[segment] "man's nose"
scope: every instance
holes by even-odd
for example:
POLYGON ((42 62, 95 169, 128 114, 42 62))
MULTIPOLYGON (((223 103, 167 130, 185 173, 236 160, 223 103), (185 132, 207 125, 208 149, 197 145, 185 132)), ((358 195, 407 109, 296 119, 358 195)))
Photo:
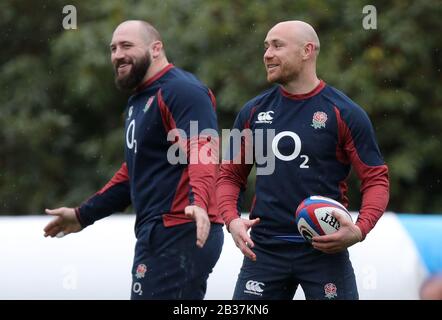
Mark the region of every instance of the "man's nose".
POLYGON ((118 46, 112 54, 112 60, 118 60, 124 58, 124 54, 123 50, 121 50, 118 46))
POLYGON ((264 53, 264 60, 271 59, 273 56, 273 49, 272 51, 271 47, 270 47, 266 49, 264 53))

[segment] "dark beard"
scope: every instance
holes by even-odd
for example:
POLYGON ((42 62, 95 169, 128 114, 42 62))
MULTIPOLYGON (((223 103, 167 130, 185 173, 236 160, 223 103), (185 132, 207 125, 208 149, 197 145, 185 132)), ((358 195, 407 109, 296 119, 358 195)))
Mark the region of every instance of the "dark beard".
POLYGON ((140 85, 147 71, 151 64, 150 56, 147 54, 141 59, 134 64, 132 59, 132 61, 123 61, 118 64, 115 69, 115 83, 118 89, 125 92, 129 92, 133 91, 136 87, 140 85), (118 66, 123 63, 132 63, 132 68, 129 74, 122 78, 118 78, 118 66))

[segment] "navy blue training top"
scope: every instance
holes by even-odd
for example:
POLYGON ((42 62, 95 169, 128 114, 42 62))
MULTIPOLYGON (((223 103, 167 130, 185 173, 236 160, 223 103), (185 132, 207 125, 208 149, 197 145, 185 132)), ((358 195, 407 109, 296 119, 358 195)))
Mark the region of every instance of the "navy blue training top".
POLYGON ((217 120, 215 112, 215 99, 210 90, 206 87, 193 75, 170 64, 137 89, 135 93, 129 98, 125 114, 125 162, 111 180, 99 191, 77 209, 77 216, 84 227, 115 212, 123 210, 132 203, 136 213, 136 232, 144 223, 161 219, 166 227, 194 221, 184 215, 184 208, 189 205, 197 205, 208 211, 210 222, 223 223, 218 213, 214 196, 217 173, 217 165, 215 161, 211 163, 198 161, 175 162, 167 157, 172 145, 176 144, 188 152, 185 158, 189 160, 191 144, 196 145, 199 151, 206 143, 214 143, 205 135, 200 135, 204 129, 212 129, 217 131, 217 120), (191 128, 191 121, 195 121, 198 125, 191 128))
POLYGON ((333 198, 347 207, 348 203, 346 182, 352 165, 361 182, 362 202, 357 223, 361 230, 363 237, 372 229, 385 210, 389 196, 388 169, 381 156, 371 123, 365 111, 340 91, 320 81, 319 85, 309 93, 300 95, 290 94, 280 86, 275 86, 246 103, 237 116, 234 127, 241 132, 248 128, 252 138, 244 138, 235 144, 231 135, 228 151, 221 167, 217 185, 217 197, 219 210, 227 226, 240 213, 239 203, 247 182, 247 178, 253 165, 257 167, 256 191, 250 212, 250 218, 260 218, 260 223, 253 227, 251 234, 254 239, 260 238, 268 240, 284 239, 296 242, 303 240, 298 231, 295 222, 295 212, 298 205, 308 196, 319 195, 333 198), (252 163, 245 158, 251 154, 245 150, 252 150, 253 156, 252 163))

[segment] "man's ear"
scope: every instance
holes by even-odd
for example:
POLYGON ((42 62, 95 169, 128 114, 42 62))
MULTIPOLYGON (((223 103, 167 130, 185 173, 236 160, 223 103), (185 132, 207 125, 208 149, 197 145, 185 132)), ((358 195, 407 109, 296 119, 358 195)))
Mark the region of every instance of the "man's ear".
POLYGON ((304 45, 302 54, 303 58, 303 60, 307 60, 308 59, 313 55, 315 54, 315 44, 311 42, 309 42, 304 45))
POLYGON ((161 54, 163 49, 163 45, 161 41, 155 41, 151 44, 150 49, 150 51, 152 59, 157 59, 161 54))

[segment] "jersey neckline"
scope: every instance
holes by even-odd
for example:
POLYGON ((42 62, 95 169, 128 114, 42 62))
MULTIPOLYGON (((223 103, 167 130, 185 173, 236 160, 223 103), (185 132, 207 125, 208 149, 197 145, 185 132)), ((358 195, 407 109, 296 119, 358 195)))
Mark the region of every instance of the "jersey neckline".
POLYGON ((145 89, 149 86, 154 82, 160 78, 171 69, 175 66, 171 63, 168 64, 168 65, 147 80, 136 89, 135 93, 139 93, 141 91, 145 89))
POLYGON ((312 90, 310 92, 303 94, 293 94, 284 89, 281 85, 280 88, 282 95, 290 99, 296 100, 300 100, 310 98, 316 95, 325 87, 326 83, 322 80, 320 80, 319 84, 312 90))

